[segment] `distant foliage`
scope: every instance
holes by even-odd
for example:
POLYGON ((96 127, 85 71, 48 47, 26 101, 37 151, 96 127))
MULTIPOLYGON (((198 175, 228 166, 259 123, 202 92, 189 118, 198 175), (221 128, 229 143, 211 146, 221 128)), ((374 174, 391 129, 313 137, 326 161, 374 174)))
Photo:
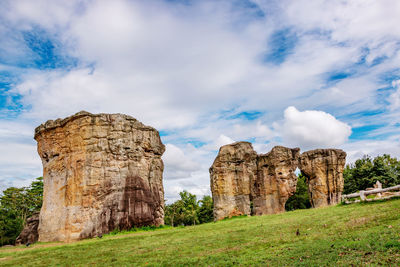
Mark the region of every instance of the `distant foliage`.
POLYGON ((211 197, 209 196, 204 196, 203 199, 202 199, 199 201, 200 205, 198 209, 198 213, 199 223, 203 223, 212 222, 213 220, 213 201, 211 197))
POLYGON ((11 187, 3 191, 0 197, 0 245, 14 244, 16 238, 22 230, 27 218, 31 216, 34 213, 39 211, 42 205, 43 193, 43 178, 40 177, 33 181, 30 186, 21 188, 11 187))
POLYGON ((365 156, 354 163, 346 166, 343 173, 344 179, 344 194, 348 194, 371 187, 379 180, 382 184, 383 188, 392 186, 400 184, 400 162, 395 158, 393 158, 389 155, 385 154, 382 156, 378 156, 372 159, 370 156, 365 156))
POLYGON ((200 223, 204 223, 213 221, 213 204, 211 196, 204 196, 202 200, 197 201, 197 196, 185 191, 179 193, 181 199, 171 204, 165 205, 165 224, 173 226, 188 225, 195 225, 200 223))
POLYGON ((285 208, 288 211, 299 209, 306 209, 311 207, 311 204, 309 198, 308 190, 308 186, 306 182, 306 177, 302 174, 300 174, 298 178, 297 187, 295 194, 290 197, 286 203, 285 208))

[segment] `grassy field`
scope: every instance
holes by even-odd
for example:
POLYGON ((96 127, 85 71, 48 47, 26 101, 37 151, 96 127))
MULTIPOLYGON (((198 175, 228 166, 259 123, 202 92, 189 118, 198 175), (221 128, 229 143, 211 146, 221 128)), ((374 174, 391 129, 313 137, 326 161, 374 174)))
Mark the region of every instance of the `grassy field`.
POLYGON ((189 227, 160 229, 155 231, 141 232, 105 236, 101 239, 85 240, 69 244, 39 243, 28 247, 0 248, 0 266, 46 266, 50 265, 77 266, 160 266, 229 266, 233 265, 254 266, 344 266, 377 265, 400 266, 400 199, 383 202, 345 205, 317 209, 299 210, 276 215, 234 218, 229 220, 189 227))

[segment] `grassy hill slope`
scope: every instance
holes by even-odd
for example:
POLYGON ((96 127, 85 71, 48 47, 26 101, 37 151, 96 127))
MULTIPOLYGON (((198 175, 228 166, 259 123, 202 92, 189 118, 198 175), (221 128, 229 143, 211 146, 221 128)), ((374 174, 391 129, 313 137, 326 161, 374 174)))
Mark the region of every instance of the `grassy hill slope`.
POLYGON ((305 210, 299 210, 282 214, 265 216, 244 217, 184 228, 170 228, 147 232, 139 232, 128 234, 108 235, 100 239, 85 240, 69 244, 39 243, 29 247, 0 248, 0 265, 5 266, 31 265, 35 266, 54 265, 84 266, 91 265, 113 266, 140 265, 165 265, 169 266, 186 265, 222 266, 237 265, 251 266, 304 265, 357 265, 362 264, 400 266, 400 199, 389 201, 364 204, 341 205, 333 207, 305 210), (299 235, 295 234, 299 228, 299 235))

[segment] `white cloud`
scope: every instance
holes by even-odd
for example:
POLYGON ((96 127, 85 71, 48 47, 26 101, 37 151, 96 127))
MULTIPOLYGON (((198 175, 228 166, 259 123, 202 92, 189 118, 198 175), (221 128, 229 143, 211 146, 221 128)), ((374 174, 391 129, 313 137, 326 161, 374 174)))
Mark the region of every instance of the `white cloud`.
POLYGON ((190 177, 192 172, 196 171, 200 168, 200 164, 192 160, 189 155, 185 155, 183 151, 178 147, 172 144, 166 144, 166 150, 162 158, 164 162, 165 166, 165 176, 164 174, 165 179, 186 179, 190 177))
POLYGON ((206 152, 196 148, 191 145, 187 145, 180 147, 170 144, 166 144, 166 151, 162 158, 165 166, 164 173, 164 183, 165 197, 169 203, 170 203, 178 199, 179 192, 186 190, 193 194, 195 194, 199 197, 206 195, 210 195, 210 188, 208 183, 209 177, 208 170, 214 157, 215 157, 214 153, 206 152))
POLYGON ((393 82, 392 80, 392 85, 395 89, 395 91, 390 95, 388 100, 390 104, 390 108, 391 110, 395 110, 399 108, 400 106, 400 80, 394 80, 393 82))
POLYGON ((396 135, 391 137, 386 140, 368 140, 354 141, 343 145, 340 147, 347 152, 347 160, 346 158, 347 163, 352 163, 356 160, 364 156, 364 155, 368 155, 374 157, 385 154, 389 154, 393 157, 400 159, 400 135, 396 135))
MULTIPOLYGON (((258 17, 230 1, 194 1, 187 5, 161 1, 66 1, 61 3, 49 0, 17 0, 0 3, 4 10, 0 16, 0 44, 8 60, 1 68, 18 74, 20 81, 10 92, 19 95, 24 108, 13 126, 6 120, 0 124, 4 154, 14 154, 13 147, 4 144, 28 144, 32 146, 17 149, 27 155, 35 155, 33 127, 47 120, 70 115, 80 110, 93 112, 126 113, 169 134, 161 138, 167 145, 165 160, 165 190, 168 198, 174 198, 182 188, 195 192, 208 192, 209 184, 208 170, 220 146, 240 140, 253 140, 257 151, 266 152, 277 144, 308 147, 343 146, 351 132, 349 126, 332 117, 346 118, 346 122, 352 125, 363 125, 368 118, 353 119, 349 114, 386 107, 377 100, 377 89, 389 86, 381 78, 387 73, 399 68, 399 51, 400 29, 397 25, 400 14, 399 2, 395 0, 338 2, 330 1, 254 1, 267 15, 258 17), (59 44, 61 54, 76 58, 78 63, 68 69, 23 69, 11 63, 31 60, 36 56, 25 43, 22 33, 40 28, 59 44), (290 29, 297 39, 293 48, 280 65, 262 61, 271 48, 271 35, 283 29, 290 29), (261 111, 263 115, 255 121, 230 116, 246 110, 261 111), (327 81, 329 74, 337 72, 351 73, 350 77, 334 81, 327 81), (293 108, 287 109, 281 127, 271 127, 273 122, 281 123, 283 109, 293 105, 304 111, 300 112, 293 108), (199 142, 197 147, 185 144, 186 141, 199 142), (383 60, 383 64, 376 64, 377 60, 383 60), (332 115, 316 110, 325 110, 332 115)), ((391 95, 391 113, 378 117, 382 123, 398 121, 399 89, 391 95)), ((32 172, 31 168, 19 173, 19 166, 33 166, 30 157, 22 157, 17 165, 10 165, 8 172, 25 178, 32 172)), ((10 176, 0 175, 0 181, 9 181, 10 176)), ((1 111, 0 115, 10 111, 1 111)))
POLYGON ((221 134, 215 141, 215 145, 214 147, 215 149, 219 149, 221 146, 229 144, 234 143, 234 140, 229 137, 225 135, 221 134))
POLYGON ((37 154, 35 145, 28 144, 24 144, 12 142, 4 142, 3 139, 0 143, 0 192, 10 186, 27 186, 30 184, 31 180, 37 177, 42 176, 42 166, 40 158, 37 154))
POLYGON ((330 114, 320 111, 313 110, 299 111, 295 107, 291 106, 284 111, 284 121, 281 130, 284 143, 293 146, 298 146, 304 149, 319 148, 326 148, 339 146, 346 142, 351 133, 351 127, 348 125, 338 120, 330 114))

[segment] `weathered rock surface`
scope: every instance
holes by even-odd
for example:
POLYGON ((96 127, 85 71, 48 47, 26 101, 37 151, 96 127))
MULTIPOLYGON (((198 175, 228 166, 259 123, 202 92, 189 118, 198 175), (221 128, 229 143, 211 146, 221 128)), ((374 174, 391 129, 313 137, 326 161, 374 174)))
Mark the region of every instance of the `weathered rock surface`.
POLYGON ((246 142, 239 142, 221 147, 218 155, 210 169, 211 184, 211 188, 214 204, 214 219, 219 220, 229 216, 243 214, 252 214, 259 215, 283 212, 287 199, 296 191, 297 177, 294 172, 298 165, 299 153, 299 149, 291 149, 279 146, 272 149, 269 153, 262 155, 257 155, 250 143, 246 142), (251 200, 253 203, 253 211, 251 211, 251 200))
POLYGON ((296 170, 298 166, 307 178, 310 200, 313 207, 319 207, 340 203, 344 184, 343 177, 343 171, 346 159, 346 154, 343 150, 335 149, 319 149, 305 152, 300 155, 300 148, 293 149, 280 146, 274 147, 269 153, 258 155, 253 149, 251 144, 247 142, 238 142, 221 147, 218 155, 210 169, 211 187, 214 204, 214 219, 219 220, 229 216, 244 214, 262 215, 284 212, 286 201, 296 192, 297 180, 296 170), (253 206, 251 211, 251 201, 253 206))
POLYGON ((253 214, 260 215, 280 213, 285 211, 285 204, 289 197, 296 192, 297 178, 295 171, 298 166, 299 155, 299 148, 292 149, 281 146, 275 146, 269 153, 265 154, 259 155, 257 159, 257 174, 256 179, 252 185, 251 197, 253 202, 253 214))
POLYGON ((300 169, 307 178, 309 191, 310 200, 313 207, 321 207, 339 203, 340 202, 344 184, 343 175, 343 171, 346 160, 346 154, 343 150, 337 149, 317 149, 302 153, 300 157, 300 169))
POLYGON ((144 125, 130 116, 119 114, 91 114, 87 112, 81 112, 62 120, 48 121, 35 129, 35 139, 38 143, 38 152, 42 160, 43 166, 44 190, 43 205, 40 213, 39 234, 39 241, 68 241, 91 237, 110 232, 116 228, 127 229, 136 226, 163 224, 164 209, 163 211, 164 197, 162 180, 163 164, 161 157, 165 149, 160 139, 159 134, 154 128, 144 125))
POLYGON ((27 219, 25 227, 16 239, 16 245, 31 243, 34 243, 38 241, 38 237, 39 237, 38 233, 39 217, 39 213, 34 213, 31 217, 27 219))
POLYGON ((210 182, 214 206, 214 219, 219 220, 226 217, 246 214, 251 215, 250 202, 250 194, 251 190, 250 186, 251 182, 255 180, 257 169, 256 159, 257 155, 250 142, 238 142, 228 145, 222 146, 210 170, 210 182))

